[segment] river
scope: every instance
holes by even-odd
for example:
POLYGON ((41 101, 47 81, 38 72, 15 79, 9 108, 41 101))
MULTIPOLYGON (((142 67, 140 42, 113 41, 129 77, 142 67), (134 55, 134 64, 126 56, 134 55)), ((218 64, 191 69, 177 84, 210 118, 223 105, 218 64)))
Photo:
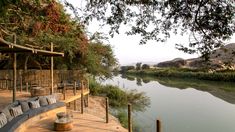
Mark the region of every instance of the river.
POLYGON ((109 84, 116 85, 123 89, 135 89, 141 92, 145 92, 150 99, 151 105, 143 112, 137 112, 133 114, 134 121, 139 127, 139 131, 144 132, 156 132, 156 119, 160 119, 162 123, 163 132, 235 132, 235 124, 234 126, 235 118, 235 83, 221 82, 204 81, 187 79, 167 78, 144 78, 126 77, 124 78, 120 75, 119 75, 103 82, 103 84, 109 84))

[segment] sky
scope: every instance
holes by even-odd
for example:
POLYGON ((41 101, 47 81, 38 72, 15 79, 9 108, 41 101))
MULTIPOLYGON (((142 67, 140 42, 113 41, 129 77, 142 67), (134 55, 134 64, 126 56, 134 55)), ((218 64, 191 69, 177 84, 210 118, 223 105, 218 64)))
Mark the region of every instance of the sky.
MULTIPOLYGON (((171 60, 175 58, 184 58, 182 59, 194 58, 199 57, 199 54, 191 54, 191 55, 178 50, 175 47, 175 43, 180 43, 187 44, 188 42, 188 36, 172 35, 171 36, 167 41, 163 43, 154 41, 150 41, 143 45, 139 45, 140 37, 136 35, 137 36, 127 36, 125 32, 126 27, 122 26, 120 29, 119 34, 115 34, 113 38, 109 37, 109 43, 113 48, 115 57, 118 59, 120 65, 133 65, 139 62, 145 63, 156 64, 163 61, 171 60)), ((93 33, 99 31, 97 32, 101 32, 108 33, 108 28, 102 27, 101 29, 98 25, 98 22, 92 22, 87 28, 89 32, 93 33)), ((70 2, 76 7, 80 6, 78 5, 83 5, 82 1, 72 0, 68 0, 68 2, 70 2)), ((235 42, 235 37, 234 37, 227 43, 234 42, 235 42)))

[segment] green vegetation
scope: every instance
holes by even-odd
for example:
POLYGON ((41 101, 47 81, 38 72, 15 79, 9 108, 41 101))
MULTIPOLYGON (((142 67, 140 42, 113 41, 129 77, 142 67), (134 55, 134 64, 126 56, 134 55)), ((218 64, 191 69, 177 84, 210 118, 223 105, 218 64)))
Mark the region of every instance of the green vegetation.
POLYGON ((129 70, 134 70, 136 68, 133 66, 122 66, 120 67, 121 71, 122 73, 123 71, 123 73, 129 70))
POLYGON ((119 110, 116 114, 114 114, 119 120, 123 127, 128 128, 128 119, 127 112, 123 110, 119 110))
POLYGON ((142 63, 140 62, 138 63, 136 63, 136 69, 137 71, 142 69, 141 68, 142 63))
POLYGON ((160 68, 162 69, 157 69, 139 70, 141 71, 134 70, 130 70, 126 72, 126 74, 135 75, 146 75, 158 77, 170 77, 187 78, 191 78, 204 80, 219 81, 231 81, 231 82, 235 81, 235 71, 230 71, 226 70, 213 72, 209 72, 204 69, 196 69, 178 68, 160 68))
POLYGON ((150 66, 147 64, 143 64, 142 67, 143 71, 145 69, 150 69, 150 66))
MULTIPOLYGON (((76 69, 83 70, 95 76, 99 76, 110 77, 112 69, 117 63, 117 61, 114 56, 111 46, 103 42, 106 38, 103 34, 99 33, 94 34, 89 36, 87 35, 85 26, 76 18, 73 18, 66 12, 62 1, 48 0, 5 0, 0 2, 0 14, 1 12, 0 21, 0 38, 8 41, 13 42, 11 34, 16 34, 16 43, 20 45, 28 46, 39 49, 50 50, 50 44, 53 43, 54 47, 54 51, 58 51, 66 53, 64 57, 59 57, 54 59, 56 69, 66 69, 71 70, 76 69)), ((42 56, 35 56, 27 54, 21 53, 17 53, 18 64, 17 68, 26 70, 31 68, 42 69, 50 69, 50 58, 42 56)), ((3 59, 8 61, 5 65, 1 65, 0 69, 7 69, 11 63, 9 54, 0 54, 0 63, 3 59)))
MULTIPOLYGON (((150 101, 149 97, 146 96, 145 93, 141 92, 137 92, 137 90, 123 90, 116 86, 108 85, 102 85, 94 80, 91 79, 90 84, 90 93, 93 95, 104 96, 109 98, 109 103, 112 109, 114 109, 114 112, 111 113, 118 118, 123 127, 127 128, 127 123, 128 121, 126 108, 127 108, 128 103, 132 104, 132 108, 133 112, 142 111, 143 111, 150 105, 150 101)), ((134 128, 138 129, 138 125, 134 123, 134 128)))
POLYGON ((99 83, 91 79, 90 82, 90 92, 92 95, 96 95, 108 97, 109 98, 109 102, 112 108, 126 108, 129 102, 131 105, 132 103, 133 111, 143 111, 150 105, 150 101, 149 97, 146 96, 144 92, 137 92, 137 90, 123 90, 116 86, 108 85, 102 85, 99 83))

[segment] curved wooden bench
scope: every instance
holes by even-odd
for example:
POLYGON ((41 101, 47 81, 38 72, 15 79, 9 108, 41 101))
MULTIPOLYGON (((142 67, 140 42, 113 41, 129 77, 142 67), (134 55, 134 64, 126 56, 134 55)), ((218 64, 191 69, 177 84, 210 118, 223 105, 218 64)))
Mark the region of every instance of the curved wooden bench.
MULTIPOLYGON (((58 102, 58 101, 55 103, 43 106, 41 106, 38 108, 31 109, 16 117, 11 120, 8 121, 6 125, 4 125, 1 129, 0 127, 0 132, 24 132, 27 127, 28 126, 33 123, 35 123, 35 122, 46 118, 50 116, 55 116, 56 118, 56 113, 62 112, 66 112, 66 106, 64 102, 58 102)), ((10 110, 9 109, 9 108, 16 105, 19 105, 19 101, 13 102, 15 103, 10 104, 1 111, 4 113, 5 113, 10 110)), ((29 100, 32 99, 31 97, 29 100)))
POLYGON ((28 127, 33 124, 39 121, 39 120, 46 119, 48 117, 55 116, 55 120, 56 118, 56 113, 62 112, 66 112, 66 106, 58 108, 56 108, 51 110, 37 115, 29 119, 22 123, 21 124, 15 131, 16 132, 25 132, 28 127))

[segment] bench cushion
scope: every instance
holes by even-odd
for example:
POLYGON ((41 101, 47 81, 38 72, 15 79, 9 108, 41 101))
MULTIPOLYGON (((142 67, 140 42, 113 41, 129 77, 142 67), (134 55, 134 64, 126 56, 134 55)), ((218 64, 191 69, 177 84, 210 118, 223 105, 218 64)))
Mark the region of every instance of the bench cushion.
POLYGON ((42 113, 45 112, 46 112, 53 109, 65 106, 65 103, 61 102, 56 102, 58 103, 50 104, 52 105, 42 106, 38 108, 32 109, 24 113, 25 115, 26 113, 29 117, 30 118, 37 115, 42 113))
POLYGON ((9 110, 11 114, 14 118, 22 114, 23 114, 23 112, 21 106, 22 105, 19 105, 17 106, 9 108, 11 109, 9 110))
POLYGON ((19 127, 21 123, 22 123, 28 119, 28 115, 27 114, 23 114, 21 115, 20 115, 14 118, 4 126, 1 128, 0 127, 0 132, 14 132, 15 129, 19 127))
POLYGON ((34 100, 36 101, 31 101, 29 102, 29 106, 31 109, 40 108, 40 105, 39 100, 34 100))
POLYGON ((18 105, 19 105, 19 101, 16 101, 12 103, 5 107, 2 111, 6 116, 8 121, 8 122, 12 120, 14 118, 10 113, 10 108, 14 107, 18 105))
MULTIPOLYGON (((17 101, 13 103, 4 108, 2 111, 6 116, 8 121, 1 129, 0 127, 0 132, 13 132, 24 122, 30 118, 42 113, 46 112, 53 109, 65 106, 65 103, 63 102, 56 102, 56 103, 44 106, 40 106, 42 107, 26 110, 23 114, 18 116, 14 118, 11 115, 9 109, 16 106, 20 104, 19 101, 17 101)), ((25 101, 25 102, 29 103, 28 102, 37 100, 39 98, 32 98, 25 101)))
POLYGON ((30 110, 30 108, 28 102, 29 101, 23 100, 22 100, 18 102, 20 103, 20 104, 23 112, 27 112, 26 111, 30 110))
POLYGON ((44 96, 40 96, 39 99, 40 106, 44 106, 48 105, 47 98, 44 96))
POLYGON ((7 125, 7 118, 5 114, 4 113, 0 113, 0 128, 2 128, 6 123, 7 125))

